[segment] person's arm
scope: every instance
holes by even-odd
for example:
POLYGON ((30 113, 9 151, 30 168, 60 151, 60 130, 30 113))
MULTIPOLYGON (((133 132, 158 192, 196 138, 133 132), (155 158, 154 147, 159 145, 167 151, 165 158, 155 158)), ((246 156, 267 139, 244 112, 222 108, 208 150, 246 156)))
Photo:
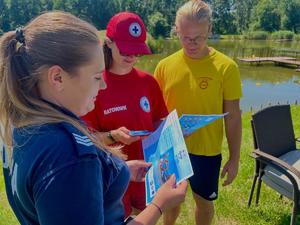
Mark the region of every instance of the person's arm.
POLYGON ((114 144, 118 142, 122 144, 128 145, 136 141, 140 140, 140 137, 138 136, 133 137, 129 135, 129 130, 125 127, 120 127, 120 128, 108 131, 101 131, 103 130, 101 126, 100 125, 98 108, 100 103, 97 103, 94 110, 90 112, 86 115, 80 118, 86 123, 86 124, 89 128, 94 134, 100 142, 104 143, 105 145, 109 145, 114 144))
POLYGON ((114 143, 119 143, 123 144, 128 145, 141 139, 141 137, 139 136, 130 136, 129 134, 130 130, 129 130, 125 127, 120 127, 120 128, 106 132, 103 132, 99 131, 94 133, 94 134, 97 138, 99 140, 103 143, 107 145, 116 144, 114 143))
POLYGON ((84 224, 95 225, 104 225, 103 185, 101 164, 96 158, 90 158, 86 157, 79 162, 70 163, 70 165, 61 168, 57 170, 53 169, 51 175, 34 184, 33 192, 37 214, 39 219, 39 223, 45 225, 52 225, 65 224, 80 225, 84 224))
POLYGON ((225 118, 225 128, 226 136, 228 144, 229 152, 229 159, 224 166, 221 175, 222 179, 226 174, 227 176, 223 183, 223 187, 224 186, 231 184, 236 177, 238 172, 240 155, 241 138, 242 134, 241 111, 239 105, 239 100, 224 100, 224 107, 223 111, 229 113, 225 118))
POLYGON ((158 220, 164 211, 168 209, 172 208, 180 204, 184 199, 186 193, 187 185, 187 181, 182 181, 179 185, 175 187, 176 180, 175 175, 171 175, 171 176, 165 184, 163 184, 156 194, 152 202, 138 215, 134 219, 127 224, 132 225, 152 225, 156 224, 158 220))

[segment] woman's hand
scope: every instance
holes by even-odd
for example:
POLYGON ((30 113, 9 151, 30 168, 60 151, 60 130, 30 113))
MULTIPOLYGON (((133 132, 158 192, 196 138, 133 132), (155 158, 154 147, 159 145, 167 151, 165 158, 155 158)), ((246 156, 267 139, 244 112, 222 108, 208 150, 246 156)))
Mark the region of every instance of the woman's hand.
POLYGON ((119 142, 126 145, 130 145, 132 143, 137 141, 141 139, 141 137, 139 136, 130 136, 129 134, 129 130, 125 127, 121 127, 115 130, 112 130, 110 131, 111 135, 116 142, 119 142))
POLYGON ((186 192, 187 190, 187 181, 185 180, 176 186, 176 178, 174 174, 169 177, 169 179, 160 187, 153 200, 154 203, 160 207, 162 211, 172 208, 178 205, 182 202, 184 201, 186 192))
POLYGON ((138 182, 142 182, 145 180, 145 176, 148 170, 148 169, 151 165, 151 163, 148 163, 142 160, 129 160, 131 161, 127 161, 126 163, 129 168, 131 175, 131 181, 138 182))

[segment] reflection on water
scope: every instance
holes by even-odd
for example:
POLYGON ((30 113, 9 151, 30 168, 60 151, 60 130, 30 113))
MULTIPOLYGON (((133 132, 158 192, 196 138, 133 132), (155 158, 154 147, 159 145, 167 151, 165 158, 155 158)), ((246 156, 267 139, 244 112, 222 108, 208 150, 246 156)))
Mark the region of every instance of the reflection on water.
POLYGON ((300 86, 295 84, 293 81, 296 78, 292 78, 292 79, 288 81, 275 83, 276 84, 265 82, 260 84, 262 85, 257 85, 257 83, 250 79, 243 80, 243 97, 241 101, 241 107, 244 111, 248 111, 252 109, 258 109, 270 105, 288 103, 294 104, 295 102, 300 103, 299 92, 300 94, 300 86))
MULTIPOLYGON (((256 41, 222 41, 210 41, 210 45, 234 59, 239 64, 243 88, 243 97, 241 100, 241 107, 243 111, 257 110, 258 109, 270 105, 281 103, 289 103, 294 104, 295 102, 300 103, 300 72, 296 72, 294 67, 290 68, 278 67, 271 63, 255 66, 250 66, 249 64, 239 62, 236 58, 256 56, 262 57, 271 56, 284 56, 297 57, 300 61, 300 43, 294 42, 256 41)), ((145 56, 140 59, 137 66, 143 70, 153 73, 156 66, 159 61, 166 56, 174 52, 180 48, 177 41, 166 41, 165 46, 165 51, 162 53, 149 56, 145 56)))

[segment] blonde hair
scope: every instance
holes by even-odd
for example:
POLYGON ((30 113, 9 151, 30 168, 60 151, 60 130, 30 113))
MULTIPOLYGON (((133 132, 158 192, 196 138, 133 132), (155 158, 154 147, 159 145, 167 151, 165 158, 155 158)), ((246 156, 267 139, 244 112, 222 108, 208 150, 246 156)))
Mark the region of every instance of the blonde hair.
POLYGON ((212 22, 212 11, 209 5, 203 1, 199 0, 190 0, 187 2, 178 9, 176 13, 175 25, 178 26, 181 19, 187 19, 187 20, 200 22, 207 21, 211 26, 212 22))
MULTIPOLYGON (((49 68, 54 65, 58 65, 71 74, 76 74, 78 68, 91 60, 90 49, 100 44, 96 28, 90 24, 68 13, 56 11, 45 13, 37 17, 21 30, 23 35, 24 40, 20 42, 15 31, 11 31, 3 35, 0 41, 0 120, 2 128, 0 133, 5 145, 12 150, 13 144, 12 129, 29 126, 40 126, 45 124, 66 122, 71 124, 92 140, 96 146, 104 150, 108 148, 94 137, 84 125, 78 120, 55 109, 41 99, 37 85, 42 74, 49 68)), ((121 156, 118 150, 108 149, 115 154, 121 156)))

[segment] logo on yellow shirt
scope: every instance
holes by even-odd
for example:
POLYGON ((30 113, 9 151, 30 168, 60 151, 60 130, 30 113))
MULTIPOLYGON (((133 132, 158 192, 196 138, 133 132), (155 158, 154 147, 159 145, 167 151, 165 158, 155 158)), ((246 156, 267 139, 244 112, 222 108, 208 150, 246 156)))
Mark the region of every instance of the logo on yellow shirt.
POLYGON ((208 77, 199 77, 199 79, 198 84, 201 89, 207 89, 209 85, 209 83, 212 79, 213 80, 212 78, 208 77))

